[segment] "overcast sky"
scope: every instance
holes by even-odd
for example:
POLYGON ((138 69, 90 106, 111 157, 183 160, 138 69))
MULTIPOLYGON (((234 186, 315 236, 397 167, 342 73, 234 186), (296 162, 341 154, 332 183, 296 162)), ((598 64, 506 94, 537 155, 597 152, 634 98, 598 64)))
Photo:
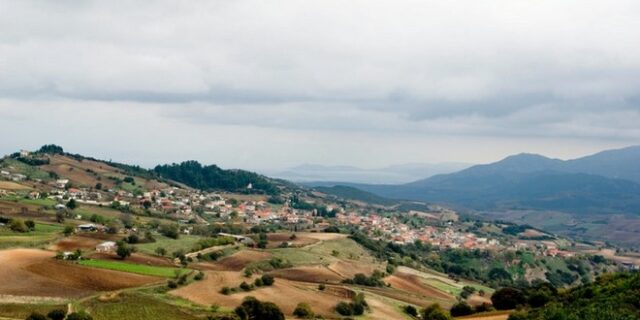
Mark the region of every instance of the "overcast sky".
POLYGON ((23 148, 34 149, 45 143, 57 143, 71 152, 144 165, 193 159, 226 167, 272 170, 308 163, 370 167, 406 163, 451 161, 477 163, 494 161, 512 153, 533 152, 561 158, 570 158, 609 148, 640 144, 640 1, 369 1, 239 1, 0 1, 0 152, 4 154, 23 148))

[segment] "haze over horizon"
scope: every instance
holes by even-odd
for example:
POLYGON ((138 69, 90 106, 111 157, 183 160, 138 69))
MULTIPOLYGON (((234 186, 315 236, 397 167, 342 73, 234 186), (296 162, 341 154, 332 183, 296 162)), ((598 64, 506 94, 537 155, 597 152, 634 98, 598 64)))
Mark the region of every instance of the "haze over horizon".
POLYGON ((70 152, 146 166, 192 159, 208 164, 262 171, 282 170, 305 163, 376 168, 399 164, 452 162, 489 163, 523 151, 561 159, 576 158, 603 150, 640 144, 640 41, 640 7, 637 1, 562 1, 550 3, 501 1, 420 2, 370 1, 281 2, 278 6, 257 1, 212 2, 195 0, 179 6, 163 1, 149 3, 63 2, 18 1, 2 3, 0 16, 0 137, 0 153, 7 154, 22 148, 35 149, 46 143, 57 143, 70 152))

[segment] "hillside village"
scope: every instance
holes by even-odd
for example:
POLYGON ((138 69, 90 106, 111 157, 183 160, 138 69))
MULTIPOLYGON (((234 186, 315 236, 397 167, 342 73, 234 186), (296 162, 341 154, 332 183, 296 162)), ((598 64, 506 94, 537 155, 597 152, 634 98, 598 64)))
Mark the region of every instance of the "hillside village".
MULTIPOLYGON (((16 235, 32 248, 45 249, 32 254, 47 256, 53 251, 59 260, 54 266, 68 268, 78 264, 84 267, 121 271, 145 265, 156 268, 142 273, 167 278, 169 295, 181 297, 199 305, 223 301, 225 308, 237 305, 238 301, 230 298, 237 292, 262 293, 261 280, 252 285, 245 284, 256 275, 273 276, 280 282, 292 286, 331 287, 331 293, 308 288, 332 302, 310 303, 324 318, 336 318, 336 298, 362 291, 379 306, 368 311, 373 319, 388 319, 388 313, 381 313, 382 299, 393 299, 394 304, 424 307, 435 301, 448 308, 457 303, 472 304, 481 314, 491 301, 485 294, 505 285, 526 284, 549 281, 558 286, 571 286, 612 270, 637 269, 640 264, 633 256, 599 255, 606 248, 576 242, 525 226, 470 219, 446 207, 430 204, 419 204, 419 209, 401 209, 396 205, 384 206, 346 199, 296 186, 280 185, 278 194, 256 190, 252 182, 233 190, 203 190, 136 168, 63 153, 60 147, 46 146, 36 152, 23 151, 3 158, 0 163, 0 248, 14 248, 16 235), (445 289, 430 282, 433 276, 446 283, 445 289), (224 293, 211 292, 198 283, 206 283, 224 293), (181 270, 191 270, 188 276, 171 278, 181 270), (427 287, 410 287, 417 281, 427 287)), ((280 301, 288 315, 296 308, 290 301, 280 301)), ((396 316, 404 312, 398 308, 386 311, 396 316)), ((164 288, 156 279, 144 279, 164 288)), ((7 288, 1 295, 18 293, 7 288)), ((303 294, 297 291, 287 293, 294 296, 303 294)), ((264 299, 276 299, 268 294, 264 299)))

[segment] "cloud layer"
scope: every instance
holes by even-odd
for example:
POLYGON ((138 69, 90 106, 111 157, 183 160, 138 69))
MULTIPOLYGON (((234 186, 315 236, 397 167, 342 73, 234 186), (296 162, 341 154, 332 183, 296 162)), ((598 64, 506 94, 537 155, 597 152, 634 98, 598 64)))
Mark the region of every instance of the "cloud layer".
MULTIPOLYGON (((542 2, 502 1, 273 1, 147 1, 143 2, 3 1, 0 10, 0 133, 6 134, 24 118, 38 123, 42 114, 54 113, 73 122, 110 115, 121 123, 119 133, 138 134, 138 126, 153 126, 162 133, 173 132, 171 143, 192 138, 194 131, 206 135, 228 132, 249 151, 240 152, 227 144, 216 143, 221 153, 206 160, 270 168, 286 163, 322 161, 368 165, 423 161, 485 161, 517 151, 559 152, 556 156, 570 156, 600 148, 640 143, 640 40, 640 4, 636 1, 564 1, 542 2), (360 146, 381 147, 373 161, 360 146), (438 156, 420 151, 425 147, 439 150, 438 156), (296 151, 287 151, 286 144, 294 145, 296 151), (339 152, 341 159, 327 157, 339 152), (267 154, 277 150, 279 157, 267 154)), ((41 126, 0 145, 10 150, 36 141, 41 130, 58 132, 61 125, 42 120, 41 126)), ((59 136, 60 142, 86 149, 113 129, 101 123, 94 131, 72 139, 59 136)), ((158 153, 152 136, 143 134, 139 151, 157 160, 180 160, 168 150, 158 153)), ((196 143, 178 147, 185 155, 203 156, 196 143)))

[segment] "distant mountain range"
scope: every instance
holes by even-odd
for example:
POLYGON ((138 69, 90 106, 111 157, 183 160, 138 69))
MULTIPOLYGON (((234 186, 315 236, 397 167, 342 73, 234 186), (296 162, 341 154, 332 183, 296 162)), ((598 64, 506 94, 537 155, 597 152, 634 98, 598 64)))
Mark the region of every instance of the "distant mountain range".
POLYGON ((444 174, 458 171, 472 166, 471 164, 463 163, 440 163, 436 164, 405 164, 373 169, 365 169, 352 166, 329 166, 306 164, 291 168, 281 172, 269 173, 270 176, 296 182, 344 182, 374 184, 400 184, 415 181, 417 177, 425 178, 440 174, 444 174))
POLYGON ((437 175, 410 183, 378 185, 370 184, 345 184, 380 196, 395 199, 417 200, 451 204, 477 210, 519 210, 523 209, 542 210, 555 210, 574 213, 627 213, 640 214, 640 145, 622 149, 605 151, 589 156, 565 161, 532 154, 521 154, 508 157, 495 163, 474 166, 454 173, 437 175))

